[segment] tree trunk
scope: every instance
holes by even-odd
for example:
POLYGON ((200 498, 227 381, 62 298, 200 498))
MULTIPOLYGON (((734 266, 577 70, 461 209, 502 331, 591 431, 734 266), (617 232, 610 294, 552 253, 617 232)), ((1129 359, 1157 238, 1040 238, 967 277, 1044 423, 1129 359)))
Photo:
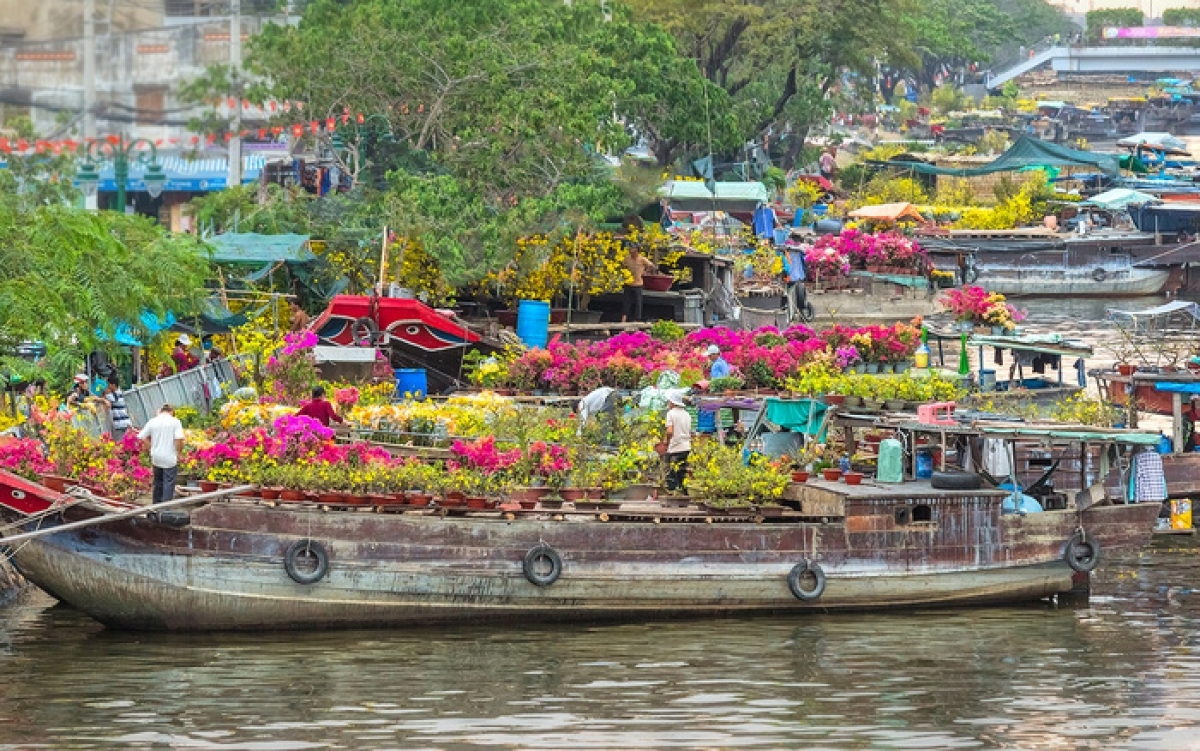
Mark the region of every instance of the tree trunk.
POLYGON ((794 169, 801 154, 810 129, 808 126, 803 126, 796 131, 785 155, 784 155, 782 168, 786 171, 794 169))

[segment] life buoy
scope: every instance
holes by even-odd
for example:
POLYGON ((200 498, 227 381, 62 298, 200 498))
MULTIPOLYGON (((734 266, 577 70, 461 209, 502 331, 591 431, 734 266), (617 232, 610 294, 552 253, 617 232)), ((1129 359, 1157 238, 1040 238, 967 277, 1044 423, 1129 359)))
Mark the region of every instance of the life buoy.
POLYGON ((378 327, 374 320, 368 317, 362 317, 355 320, 351 325, 351 335, 353 344, 357 346, 369 346, 376 343, 379 335, 378 327))
POLYGON ((805 560, 792 568, 788 575, 787 580, 790 591, 798 599, 804 601, 813 601, 818 599, 823 595, 826 585, 826 575, 818 563, 805 560), (806 575, 811 574, 811 581, 806 575))
POLYGON ((1083 531, 1079 530, 1071 537, 1066 546, 1064 557, 1068 565, 1076 572, 1087 573, 1095 569, 1100 560, 1100 545, 1095 539, 1087 539, 1083 531))
POLYGON ((329 556, 323 545, 318 542, 308 539, 300 539, 293 543, 288 549, 285 555, 284 562, 285 570, 290 578, 297 583, 306 585, 318 583, 329 571, 329 556), (298 565, 301 558, 312 561, 314 565, 313 569, 302 571, 298 565))
POLYGON ((540 544, 528 551, 523 560, 523 572, 527 580, 538 587, 546 587, 555 583, 562 573, 563 563, 561 556, 551 546, 540 544))
POLYGON ((1091 275, 1094 281, 1099 282, 1104 282, 1108 276, 1108 272, 1103 268, 1098 267, 1094 269, 1091 275))

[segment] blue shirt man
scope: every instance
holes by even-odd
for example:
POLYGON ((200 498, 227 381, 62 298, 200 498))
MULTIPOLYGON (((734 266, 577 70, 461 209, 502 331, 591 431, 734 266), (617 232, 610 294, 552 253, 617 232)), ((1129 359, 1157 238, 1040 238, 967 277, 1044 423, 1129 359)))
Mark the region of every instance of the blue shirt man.
POLYGON ((709 346, 706 351, 706 355, 710 358, 711 363, 711 367, 709 376, 710 380, 726 377, 730 375, 732 369, 729 363, 721 357, 721 352, 718 346, 714 344, 709 346))

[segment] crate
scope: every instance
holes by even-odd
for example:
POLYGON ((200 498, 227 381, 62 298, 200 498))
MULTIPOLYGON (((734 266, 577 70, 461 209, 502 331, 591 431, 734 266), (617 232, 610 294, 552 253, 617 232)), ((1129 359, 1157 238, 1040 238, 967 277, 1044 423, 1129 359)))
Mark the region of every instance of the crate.
POLYGON ((953 418, 953 414, 956 406, 955 402, 940 402, 918 405, 918 421, 923 424, 934 425, 945 425, 952 426, 957 424, 953 418))

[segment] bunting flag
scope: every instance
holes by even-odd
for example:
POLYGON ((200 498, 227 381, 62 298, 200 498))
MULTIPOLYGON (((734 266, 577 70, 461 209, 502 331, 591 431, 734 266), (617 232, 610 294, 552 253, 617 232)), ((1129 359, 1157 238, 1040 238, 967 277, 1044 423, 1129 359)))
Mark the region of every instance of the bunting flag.
POLYGON ((333 116, 326 119, 326 129, 329 131, 334 131, 336 128, 336 120, 333 116))

